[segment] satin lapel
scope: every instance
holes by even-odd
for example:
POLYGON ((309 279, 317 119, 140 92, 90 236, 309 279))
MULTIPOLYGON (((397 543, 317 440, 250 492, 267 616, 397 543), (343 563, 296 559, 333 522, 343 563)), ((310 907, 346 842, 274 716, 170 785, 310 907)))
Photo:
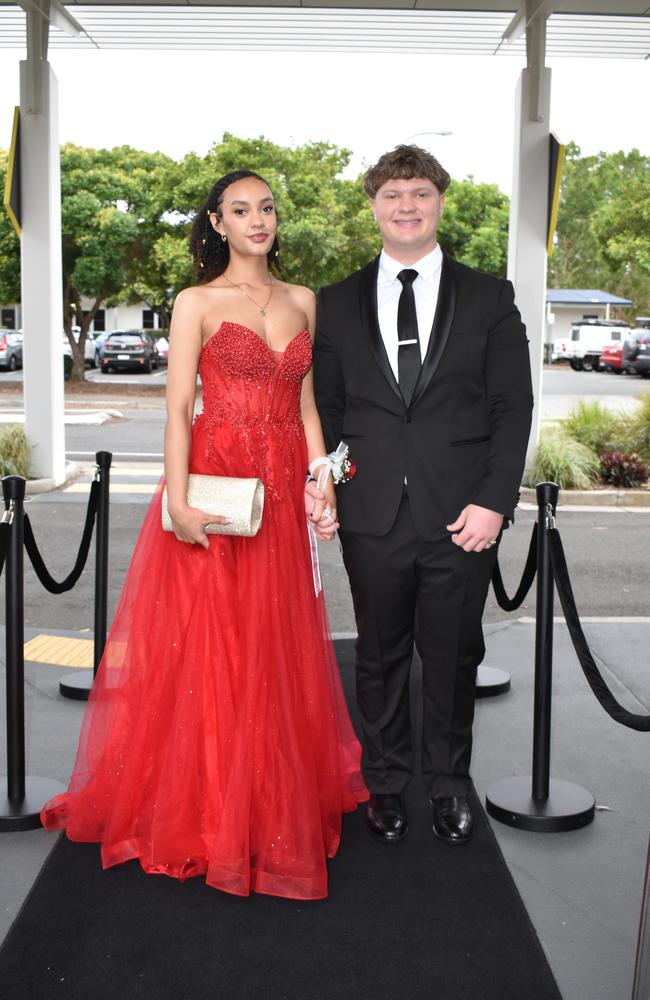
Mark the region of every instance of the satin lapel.
POLYGON ((401 393, 388 359, 378 323, 377 304, 377 280, 379 261, 379 256, 374 261, 370 262, 363 271, 361 278, 360 301, 362 325, 371 351, 377 364, 388 383, 403 405, 403 401, 401 393))
POLYGON ((424 393, 439 364, 448 339, 455 311, 457 290, 455 277, 446 254, 443 259, 438 298, 428 349, 416 384, 411 402, 411 408, 415 405, 424 393))

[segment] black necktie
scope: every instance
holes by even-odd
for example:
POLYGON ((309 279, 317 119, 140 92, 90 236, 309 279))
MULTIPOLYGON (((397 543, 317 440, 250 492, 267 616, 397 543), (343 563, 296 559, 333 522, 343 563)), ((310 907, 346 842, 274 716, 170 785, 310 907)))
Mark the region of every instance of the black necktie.
POLYGON ((418 272, 413 269, 403 269, 397 276, 403 287, 399 298, 397 318, 398 342, 398 377, 399 387, 407 407, 410 405, 413 393, 421 368, 421 357, 413 283, 418 276, 418 272))

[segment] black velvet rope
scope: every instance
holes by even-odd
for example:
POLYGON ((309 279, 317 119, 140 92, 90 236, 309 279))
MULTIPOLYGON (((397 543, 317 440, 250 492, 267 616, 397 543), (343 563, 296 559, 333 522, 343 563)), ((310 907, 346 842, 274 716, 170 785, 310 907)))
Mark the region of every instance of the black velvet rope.
POLYGON ((91 485, 90 493, 82 537, 76 561, 72 570, 64 580, 60 582, 55 580, 49 572, 40 553, 36 542, 28 515, 24 515, 24 542, 26 550, 40 583, 51 593, 58 594, 68 591, 74 587, 84 569, 88 556, 96 515, 100 485, 99 481, 94 480, 91 485))
POLYGON ((534 524, 527 559, 519 586, 513 598, 509 598, 505 590, 499 565, 497 561, 492 576, 492 584, 497 602, 504 611, 511 612, 520 607, 526 597, 535 578, 537 567, 537 524, 534 524))
POLYGON ((550 560, 556 587, 559 595, 564 615, 575 650, 587 681, 600 704, 613 720, 629 728, 642 732, 650 732, 650 715, 638 715, 626 709, 617 701, 604 680, 592 656, 580 622, 569 577, 565 556, 559 531, 552 527, 548 532, 550 560))
POLYGON ((0 575, 2 574, 6 558, 7 551, 11 526, 10 524, 5 522, 0 524, 0 575))

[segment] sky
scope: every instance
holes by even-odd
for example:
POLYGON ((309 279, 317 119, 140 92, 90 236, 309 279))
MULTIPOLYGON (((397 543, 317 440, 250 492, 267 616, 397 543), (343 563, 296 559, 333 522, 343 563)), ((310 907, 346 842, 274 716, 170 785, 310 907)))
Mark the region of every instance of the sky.
MULTIPOLYGON (((96 147, 128 144, 140 149, 160 150, 178 159, 191 150, 203 155, 227 131, 243 138, 263 136, 285 146, 321 139, 353 150, 348 175, 354 175, 399 142, 415 141, 432 151, 456 179, 471 175, 477 180, 495 183, 509 195, 511 189, 515 87, 523 65, 520 57, 477 57, 335 53, 71 51, 53 49, 49 57, 60 86, 60 140, 96 147)), ((551 128, 561 141, 575 140, 585 154, 637 148, 650 155, 650 117, 644 112, 650 81, 650 63, 635 60, 557 59, 548 61, 552 71, 551 128)), ((22 50, 0 50, 0 148, 9 146, 13 108, 18 102, 18 73, 22 50)))

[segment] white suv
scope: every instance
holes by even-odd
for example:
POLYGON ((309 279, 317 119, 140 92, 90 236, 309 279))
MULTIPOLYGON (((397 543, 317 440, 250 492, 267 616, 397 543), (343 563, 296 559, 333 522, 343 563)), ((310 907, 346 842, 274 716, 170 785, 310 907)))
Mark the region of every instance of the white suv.
POLYGON ((565 355, 569 360, 572 368, 576 371, 598 371, 600 364, 600 356, 605 345, 611 343, 624 341, 629 335, 630 327, 628 323, 602 320, 574 322, 571 327, 571 338, 567 345, 567 350, 565 355))

